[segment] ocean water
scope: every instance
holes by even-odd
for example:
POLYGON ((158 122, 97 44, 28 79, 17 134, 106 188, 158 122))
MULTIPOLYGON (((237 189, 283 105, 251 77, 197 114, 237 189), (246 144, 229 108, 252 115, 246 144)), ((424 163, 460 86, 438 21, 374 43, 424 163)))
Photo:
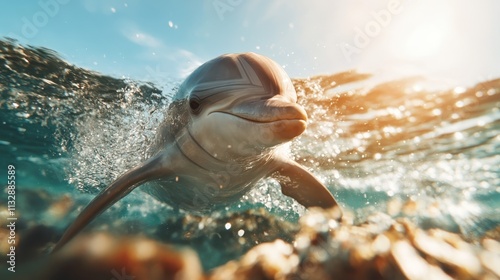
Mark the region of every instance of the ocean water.
MULTIPOLYGON (((376 73, 347 72, 293 79, 299 99, 309 115, 308 127, 305 133, 281 149, 305 166, 326 184, 348 216, 358 224, 374 213, 381 212, 394 216, 405 216, 424 228, 436 227, 459 233, 473 241, 500 226, 500 79, 479 82, 473 86, 444 86, 440 82, 421 77, 410 77, 379 81, 376 73)), ((0 48, 0 171, 7 175, 9 164, 16 167, 16 211, 19 236, 37 226, 46 226, 54 231, 53 241, 99 191, 122 173, 142 161, 180 80, 170 79, 155 83, 106 76, 65 62, 53 50, 18 45, 15 41, 1 40, 0 48)), ((282 195, 277 183, 269 179, 259 182, 256 187, 239 201, 222 210, 203 217, 177 211, 147 195, 138 188, 95 220, 85 231, 107 231, 116 234, 143 235, 174 244, 189 245, 199 253, 204 267, 208 269, 237 257, 256 244, 276 238, 289 239, 297 229, 294 224, 306 210, 294 201, 282 195), (219 225, 226 231, 237 235, 236 239, 223 238, 219 225), (265 230, 254 229, 258 220, 265 230)), ((6 210, 7 193, 2 192, 2 211, 6 210)), ((5 179, 1 185, 6 189, 5 179)))

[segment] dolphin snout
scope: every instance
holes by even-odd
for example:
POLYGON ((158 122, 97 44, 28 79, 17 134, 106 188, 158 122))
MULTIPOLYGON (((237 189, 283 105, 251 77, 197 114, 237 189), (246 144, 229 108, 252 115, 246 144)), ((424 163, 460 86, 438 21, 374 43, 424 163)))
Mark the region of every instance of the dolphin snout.
POLYGON ((304 132, 307 126, 307 114, 303 107, 298 104, 279 97, 273 97, 273 98, 262 100, 246 100, 243 102, 233 103, 233 106, 224 110, 216 111, 214 112, 229 114, 254 123, 259 124, 262 129, 270 129, 273 135, 273 142, 280 143, 288 141, 298 136, 304 132))
POLYGON ((303 107, 297 104, 284 101, 277 99, 269 99, 266 103, 266 107, 269 108, 270 113, 275 116, 276 120, 302 120, 306 122, 308 118, 307 114, 303 107))
POLYGON ((307 114, 303 107, 297 104, 272 98, 266 101, 266 106, 273 115, 275 115, 276 119, 275 121, 271 123, 272 127, 271 128, 275 136, 276 140, 281 142, 285 142, 290 140, 302 134, 305 130, 307 126, 307 121, 308 119, 307 114))

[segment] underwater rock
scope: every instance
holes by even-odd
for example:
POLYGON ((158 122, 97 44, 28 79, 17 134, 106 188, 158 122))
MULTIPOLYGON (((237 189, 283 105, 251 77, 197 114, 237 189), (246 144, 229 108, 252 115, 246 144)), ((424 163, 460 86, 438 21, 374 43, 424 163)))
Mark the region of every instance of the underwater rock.
POLYGON ((18 260, 20 262, 24 262, 43 255, 47 254, 50 250, 53 245, 58 239, 60 235, 55 228, 43 225, 36 225, 23 231, 20 235, 19 241, 17 242, 18 260))
POLYGON ((294 252, 293 247, 281 240, 277 240, 271 243, 265 243, 255 246, 238 261, 231 261, 226 264, 225 265, 215 269, 211 274, 209 279, 225 280, 238 279, 287 279, 288 276, 297 269, 297 265, 299 261, 298 256, 294 252))
POLYGON ((407 219, 394 219, 384 213, 378 213, 369 217, 365 223, 355 225, 348 219, 339 220, 339 213, 335 210, 312 209, 300 219, 300 230, 293 243, 293 250, 281 241, 259 245, 253 248, 238 261, 232 261, 212 271, 209 279, 231 279, 231 275, 237 275, 236 279, 500 279, 500 243, 492 239, 484 239, 481 245, 468 243, 460 235, 437 229, 426 230, 419 228, 407 219), (278 267, 280 272, 275 272, 278 267))
POLYGON ((33 213, 38 213, 47 210, 53 202, 54 200, 53 196, 47 191, 43 189, 27 189, 22 191, 22 195, 18 196, 19 200, 19 204, 21 208, 20 210, 28 212, 29 209, 33 213), (30 207, 23 210, 23 206, 30 207))
POLYGON ((500 255, 489 250, 483 246, 467 243, 460 235, 437 229, 422 230, 406 219, 393 219, 387 215, 379 213, 369 217, 365 223, 358 225, 333 223, 331 211, 317 209, 301 218, 301 229, 296 238, 295 245, 297 253, 300 257, 300 263, 295 276, 299 279, 319 279, 323 278, 358 279, 494 279, 500 276, 491 268, 500 255), (323 216, 323 222, 319 217, 323 216))
MULTIPOLYGON (((158 233, 179 243, 189 244, 194 249, 202 249, 199 257, 204 258, 218 258, 221 251, 228 250, 241 251, 248 248, 241 256, 211 270, 204 274, 199 258, 192 249, 179 250, 145 237, 118 237, 114 235, 99 233, 81 236, 60 251, 48 258, 39 258, 33 266, 19 264, 19 271, 30 272, 17 279, 127 279, 208 279, 212 280, 241 279, 415 279, 500 279, 500 241, 486 237, 475 243, 467 242, 461 235, 438 229, 422 229, 404 217, 395 219, 384 213, 376 213, 360 224, 354 224, 347 212, 341 220, 338 209, 327 210, 312 208, 299 221, 299 230, 289 243, 275 237, 280 233, 270 225, 293 226, 280 223, 262 210, 252 210, 241 213, 234 213, 227 216, 207 217, 188 215, 172 223, 181 229, 167 232, 168 223, 158 228, 158 233), (261 242, 265 236, 264 231, 271 229, 274 240, 267 242, 261 242), (203 242, 203 235, 207 241, 202 248, 192 241, 203 242), (247 234, 249 239, 239 243, 247 234), (172 233, 185 231, 181 236, 172 233)), ((28 230, 20 239, 20 253, 23 246, 31 247, 38 251, 46 250, 47 244, 52 244, 54 229, 49 227, 37 227, 28 230), (34 242, 22 245, 22 240, 27 237, 34 242)))
MULTIPOLYGON (((31 189, 23 189, 22 194, 17 195, 17 203, 16 214, 20 216, 15 222, 15 228, 13 232, 7 227, 0 228, 0 261, 4 261, 11 246, 15 246, 17 251, 16 260, 20 263, 36 258, 48 252, 53 243, 60 237, 60 232, 58 232, 56 225, 73 207, 73 200, 67 195, 55 196, 42 189, 35 190, 31 189), (8 241, 9 235, 13 235, 15 242, 9 243, 8 241)), ((0 218, 6 221, 9 213, 7 207, 0 207, 0 218)))
POLYGON ((500 240, 500 226, 498 226, 486 232, 485 235, 486 238, 490 238, 496 240, 500 240))
POLYGON ((157 235, 163 239, 174 240, 186 240, 190 241, 200 237, 223 238, 227 236, 236 237, 251 237, 245 239, 244 242, 253 245, 263 242, 274 240, 278 236, 283 239, 291 241, 297 229, 292 223, 282 220, 275 216, 270 214, 262 207, 257 209, 252 209, 242 212, 236 212, 226 216, 221 215, 207 216, 200 216, 192 214, 188 214, 182 217, 168 220, 157 229, 157 235), (244 230, 243 235, 241 230, 244 230))
POLYGON ((298 230, 297 225, 283 220, 276 216, 269 213, 264 208, 260 208, 229 214, 230 215, 216 214, 209 216, 201 216, 189 214, 179 218, 173 218, 168 220, 157 228, 156 236, 161 240, 168 243, 182 244, 190 246, 197 251, 203 261, 204 268, 207 270, 239 257, 255 246, 265 242, 269 242, 280 239, 290 242, 293 240, 295 234, 298 230))
POLYGON ((480 257, 482 264, 496 276, 500 280, 500 242, 492 239, 487 238, 482 241, 482 244, 486 250, 480 253, 480 257))
POLYGON ((41 224, 50 225, 55 225, 65 217, 70 211, 74 209, 75 205, 74 201, 69 194, 54 194, 42 189, 29 189, 23 189, 21 194, 17 196, 19 206, 16 210, 23 215, 23 220, 27 220, 27 226, 33 226, 41 224))
POLYGON ((60 220, 66 215, 67 215, 69 211, 74 204, 74 202, 69 195, 65 194, 56 199, 50 206, 47 210, 46 213, 51 219, 60 220))
POLYGON ((76 280, 101 279, 106 280, 115 279, 153 280, 158 279, 194 280, 202 278, 202 269, 198 258, 194 252, 188 249, 175 250, 166 245, 144 238, 117 237, 101 233, 81 237, 75 240, 62 250, 53 256, 47 269, 41 274, 37 274, 37 279, 71 279, 76 280))

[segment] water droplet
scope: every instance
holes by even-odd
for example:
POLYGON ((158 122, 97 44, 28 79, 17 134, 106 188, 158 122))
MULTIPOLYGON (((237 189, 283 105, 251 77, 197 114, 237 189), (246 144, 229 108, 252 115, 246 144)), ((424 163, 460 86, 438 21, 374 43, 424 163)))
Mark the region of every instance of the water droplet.
POLYGON ((432 114, 435 116, 438 116, 442 114, 442 111, 439 109, 437 108, 432 110, 432 114))
POLYGON ((29 118, 30 116, 30 114, 25 112, 21 113, 22 112, 18 112, 17 114, 16 112, 16 116, 20 117, 21 118, 29 118))
POLYGON ((457 87, 455 88, 454 88, 453 92, 458 95, 463 93, 467 90, 463 87, 457 87))
POLYGON ((238 232, 238 236, 242 237, 244 235, 245 231, 242 229, 241 228, 238 232))
POLYGON ((228 230, 230 229, 232 225, 231 226, 231 222, 230 224, 229 222, 225 224, 225 229, 228 230))
POLYGON ((460 140, 464 139, 464 134, 460 132, 455 132, 453 135, 456 140, 460 140))

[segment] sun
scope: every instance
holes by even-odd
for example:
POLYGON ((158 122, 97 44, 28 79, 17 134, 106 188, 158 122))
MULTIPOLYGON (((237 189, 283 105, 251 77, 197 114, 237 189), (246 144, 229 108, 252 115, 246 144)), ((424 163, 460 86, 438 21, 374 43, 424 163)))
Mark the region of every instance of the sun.
POLYGON ((401 55, 405 58, 411 60, 418 60, 432 57, 438 55, 448 48, 448 42, 454 33, 454 26, 453 7, 444 1, 437 3, 422 3, 411 6, 406 10, 406 14, 408 21, 406 22, 404 31, 400 35, 401 42, 400 49, 401 55))
POLYGON ((403 56, 411 60, 416 60, 432 56, 440 52, 444 45, 449 31, 448 24, 441 19, 439 20, 442 22, 426 22, 416 26, 414 30, 408 33, 408 35, 402 47, 403 56))

